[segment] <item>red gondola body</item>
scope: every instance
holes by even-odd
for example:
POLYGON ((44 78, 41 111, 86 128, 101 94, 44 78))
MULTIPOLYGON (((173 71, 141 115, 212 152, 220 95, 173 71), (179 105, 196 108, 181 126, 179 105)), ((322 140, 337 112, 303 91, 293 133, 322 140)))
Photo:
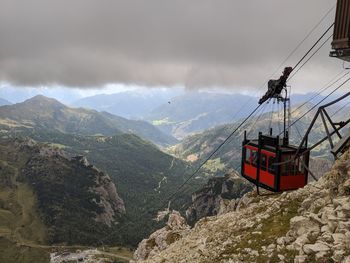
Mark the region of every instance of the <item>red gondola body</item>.
POLYGON ((308 172, 305 166, 308 167, 309 161, 309 152, 306 147, 298 151, 298 155, 299 157, 294 160, 293 159, 299 148, 288 144, 288 137, 282 139, 269 135, 262 135, 260 132, 258 140, 248 140, 245 134, 242 150, 242 176, 258 186, 275 192, 280 192, 288 190, 293 190, 304 187, 307 183, 308 179, 308 172))

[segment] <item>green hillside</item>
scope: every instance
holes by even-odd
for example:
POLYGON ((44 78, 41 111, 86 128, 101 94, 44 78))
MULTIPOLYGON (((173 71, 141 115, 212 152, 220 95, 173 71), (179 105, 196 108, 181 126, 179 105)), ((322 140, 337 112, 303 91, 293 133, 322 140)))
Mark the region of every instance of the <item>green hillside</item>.
POLYGON ((6 130, 10 129, 20 131, 26 129, 32 130, 34 132, 39 132, 42 130, 47 130, 57 131, 65 133, 87 135, 104 135, 108 136, 125 133, 133 133, 156 144, 163 146, 167 146, 175 143, 176 139, 163 133, 155 127, 144 121, 129 120, 121 117, 104 112, 99 112, 81 108, 70 108, 54 99, 38 95, 22 103, 0 107, 0 127, 6 130))
MULTIPOLYGON (((245 130, 247 130, 248 138, 252 139, 257 137, 259 132, 269 134, 269 127, 273 128, 274 135, 280 134, 283 129, 283 125, 282 112, 275 112, 272 114, 268 112, 252 118, 244 125, 235 134, 219 151, 208 164, 207 168, 217 171, 220 174, 228 172, 232 169, 236 169, 240 167, 241 155, 241 148, 245 130)), ((169 152, 181 158, 191 161, 195 164, 206 158, 240 123, 240 120, 236 123, 221 125, 198 134, 186 137, 182 142, 175 146, 169 148, 169 152)), ((311 112, 290 129, 291 135, 290 142, 296 145, 300 142, 314 115, 311 112)), ((311 144, 318 141, 326 135, 325 131, 320 120, 318 120, 315 125, 310 135, 309 143, 311 144)), ((325 157, 329 152, 329 146, 326 141, 312 152, 313 156, 325 157)), ((312 106, 308 105, 301 111, 295 111, 291 123, 298 118, 312 106)))
MULTIPOLYGON (((62 133, 58 132, 47 131, 41 132, 16 134, 16 136, 30 137, 38 141, 45 142, 63 150, 72 156, 77 154, 86 156, 90 162, 103 171, 107 172, 116 185, 118 193, 124 201, 126 210, 126 216, 121 218, 121 222, 116 229, 104 242, 117 242, 122 245, 135 245, 148 234, 154 230, 157 225, 153 219, 159 209, 163 208, 164 202, 169 195, 185 180, 192 170, 186 162, 165 153, 161 151, 151 143, 131 134, 123 134, 110 137, 100 136, 82 136, 62 133)), ((208 178, 199 176, 178 195, 172 206, 174 208, 185 210, 190 202, 192 192, 201 187, 208 178)))
POLYGON ((0 140, 0 237, 21 245, 40 245, 56 243, 65 244, 95 244, 110 231, 111 227, 121 219, 125 212, 123 202, 113 190, 113 184, 106 175, 90 166, 85 164, 78 159, 69 160, 61 155, 59 151, 44 145, 39 145, 27 140, 0 140), (103 219, 106 214, 111 215, 110 220, 103 219), (106 207, 111 207, 107 212, 106 207))
POLYGON ((151 111, 145 118, 150 121, 166 133, 171 134, 175 137, 181 139, 196 132, 200 132, 212 127, 225 123, 233 122, 245 116, 255 104, 257 99, 256 98, 238 94, 224 94, 192 91, 176 97, 172 98, 168 104, 167 102, 151 111), (237 114, 238 110, 242 107, 243 103, 247 103, 245 108, 244 108, 237 114))

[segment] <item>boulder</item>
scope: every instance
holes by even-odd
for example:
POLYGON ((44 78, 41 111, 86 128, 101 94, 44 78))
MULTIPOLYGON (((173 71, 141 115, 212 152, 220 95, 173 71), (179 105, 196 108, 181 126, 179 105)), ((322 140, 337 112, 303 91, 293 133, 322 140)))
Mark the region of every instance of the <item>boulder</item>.
POLYGON ((318 222, 313 221, 308 218, 304 216, 296 216, 290 220, 290 230, 292 235, 297 238, 298 237, 302 235, 307 234, 311 232, 320 232, 320 227, 318 222))
POLYGON ((302 263, 306 262, 307 258, 307 256, 305 255, 299 255, 294 258, 294 263, 302 263))
POLYGON ((184 236, 187 230, 189 230, 189 226, 186 224, 186 220, 182 217, 178 211, 173 211, 169 216, 166 226, 158 230, 150 235, 149 238, 142 240, 138 246, 134 254, 134 259, 137 261, 145 260, 149 257, 156 255, 173 243, 184 236))
POLYGON ((302 248, 305 244, 309 242, 308 235, 306 234, 304 234, 300 236, 294 241, 293 245, 295 250, 299 250, 302 249, 302 248))
POLYGON ((319 252, 328 252, 330 249, 330 247, 322 243, 316 243, 314 244, 307 244, 303 246, 303 250, 306 254, 310 255, 311 254, 315 254, 319 252))

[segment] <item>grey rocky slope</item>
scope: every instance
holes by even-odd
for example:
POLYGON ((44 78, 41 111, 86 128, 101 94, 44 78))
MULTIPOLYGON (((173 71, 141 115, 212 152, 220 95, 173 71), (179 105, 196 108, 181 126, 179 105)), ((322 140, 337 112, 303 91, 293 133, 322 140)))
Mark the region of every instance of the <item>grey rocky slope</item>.
POLYGON ((216 215, 221 212, 222 207, 223 207, 233 199, 241 197, 246 193, 253 189, 253 185, 245 180, 241 177, 234 173, 224 175, 223 177, 216 177, 210 178, 205 186, 192 194, 192 203, 190 207, 186 210, 186 218, 188 223, 192 225, 200 219, 207 216, 211 216, 216 215))
POLYGON ((251 262, 350 262, 350 150, 336 162, 331 171, 325 174, 319 181, 310 183, 300 190, 275 195, 257 196, 254 191, 246 194, 243 198, 231 201, 219 215, 203 218, 191 229, 179 219, 176 227, 170 224, 154 233, 150 238, 142 242, 135 253, 135 261, 140 262, 251 262))

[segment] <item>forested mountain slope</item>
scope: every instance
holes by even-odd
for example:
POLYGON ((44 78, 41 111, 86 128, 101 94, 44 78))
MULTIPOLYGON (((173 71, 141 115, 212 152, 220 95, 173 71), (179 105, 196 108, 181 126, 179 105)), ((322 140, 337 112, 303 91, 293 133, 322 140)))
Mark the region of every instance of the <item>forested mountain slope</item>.
MULTIPOLYGON (((16 248, 10 245, 14 243, 32 247, 50 244, 94 244, 99 242, 121 219, 125 214, 125 208, 123 200, 119 197, 114 184, 108 176, 87 163, 86 159, 79 157, 68 159, 59 149, 46 145, 36 143, 31 140, 9 139, 0 139, 0 239, 2 243, 0 258, 16 248)), ((26 263, 31 257, 26 258, 26 263)))
MULTIPOLYGON (((112 180, 116 184, 118 192, 125 203, 126 211, 126 216, 122 218, 117 231, 113 232, 106 238, 105 242, 118 242, 118 244, 136 245, 141 239, 154 230, 157 225, 152 219, 157 213, 157 209, 163 209, 164 200, 187 178, 192 169, 186 162, 165 153, 160 150, 154 145, 132 134, 122 134, 109 137, 107 136, 85 136, 68 134, 47 130, 46 132, 24 133, 17 133, 16 136, 30 137, 38 141, 48 143, 53 146, 58 147, 71 156, 78 155, 83 155, 100 170, 109 174, 112 180)), ((177 196, 176 200, 173 204, 175 207, 185 209, 190 202, 192 192, 201 187, 208 178, 199 176, 177 196)), ((9 136, 6 132, 4 136, 9 136)))

